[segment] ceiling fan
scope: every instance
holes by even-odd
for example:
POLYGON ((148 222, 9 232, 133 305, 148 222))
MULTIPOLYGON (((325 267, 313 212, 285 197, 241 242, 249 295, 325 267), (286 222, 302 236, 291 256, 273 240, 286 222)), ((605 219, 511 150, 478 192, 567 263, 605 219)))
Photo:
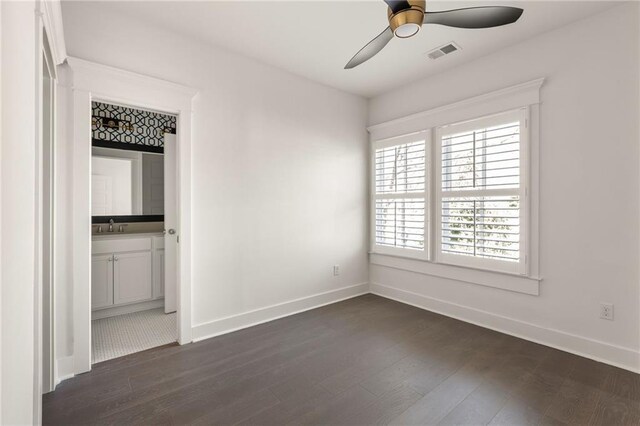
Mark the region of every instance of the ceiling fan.
POLYGON ((500 26, 516 22, 524 11, 519 8, 504 6, 495 6, 475 7, 435 12, 426 12, 426 0, 383 0, 388 6, 388 16, 389 26, 365 46, 346 64, 345 69, 351 69, 370 59, 382 50, 394 36, 400 38, 408 38, 416 35, 424 24, 437 24, 460 28, 487 28, 500 26))

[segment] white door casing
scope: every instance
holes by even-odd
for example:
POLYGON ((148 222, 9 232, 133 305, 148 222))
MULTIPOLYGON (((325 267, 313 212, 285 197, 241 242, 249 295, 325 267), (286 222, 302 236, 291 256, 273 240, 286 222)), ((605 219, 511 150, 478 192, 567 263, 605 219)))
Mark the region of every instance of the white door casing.
POLYGON ((178 342, 183 345, 192 341, 191 312, 191 116, 192 101, 198 90, 174 83, 75 58, 69 57, 67 61, 73 73, 73 162, 72 244, 73 278, 73 356, 74 374, 91 371, 91 289, 87 284, 91 279, 91 189, 90 185, 91 171, 91 104, 92 100, 128 105, 177 115, 176 156, 176 227, 180 232, 180 243, 177 247, 177 272, 176 299, 178 331, 178 342))

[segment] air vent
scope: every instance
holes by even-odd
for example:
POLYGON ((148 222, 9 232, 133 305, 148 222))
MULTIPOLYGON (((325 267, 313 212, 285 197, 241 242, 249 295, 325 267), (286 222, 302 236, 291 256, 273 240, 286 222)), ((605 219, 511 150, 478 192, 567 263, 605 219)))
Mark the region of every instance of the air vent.
POLYGON ((433 50, 427 53, 427 55, 430 59, 434 60, 444 56, 452 53, 461 49, 458 45, 453 42, 447 44, 433 50))

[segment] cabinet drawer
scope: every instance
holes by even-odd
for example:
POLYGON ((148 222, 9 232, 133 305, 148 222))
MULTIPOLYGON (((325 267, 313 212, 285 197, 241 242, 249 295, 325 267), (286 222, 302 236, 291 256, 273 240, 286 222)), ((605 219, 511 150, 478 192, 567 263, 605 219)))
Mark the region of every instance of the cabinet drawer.
POLYGON ((151 250, 151 238, 127 238, 125 239, 101 240, 92 242, 92 254, 106 254, 120 252, 142 251, 151 250))

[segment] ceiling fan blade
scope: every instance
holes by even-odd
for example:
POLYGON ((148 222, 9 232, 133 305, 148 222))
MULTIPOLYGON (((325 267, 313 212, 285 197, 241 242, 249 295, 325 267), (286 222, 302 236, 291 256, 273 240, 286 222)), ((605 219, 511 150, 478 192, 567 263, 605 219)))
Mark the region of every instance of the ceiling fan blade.
POLYGON ((411 7, 407 0, 383 0, 389 7, 393 13, 396 13, 402 10, 408 9, 411 7))
POLYGON ((382 50, 394 36, 389 26, 384 31, 362 48, 344 67, 346 69, 350 69, 355 67, 370 59, 382 50))
POLYGON ((425 12, 424 24, 437 24, 454 27, 463 28, 487 28, 500 26, 512 23, 517 21, 523 13, 523 9, 513 7, 501 6, 488 6, 486 7, 477 7, 460 9, 438 12, 425 12))

